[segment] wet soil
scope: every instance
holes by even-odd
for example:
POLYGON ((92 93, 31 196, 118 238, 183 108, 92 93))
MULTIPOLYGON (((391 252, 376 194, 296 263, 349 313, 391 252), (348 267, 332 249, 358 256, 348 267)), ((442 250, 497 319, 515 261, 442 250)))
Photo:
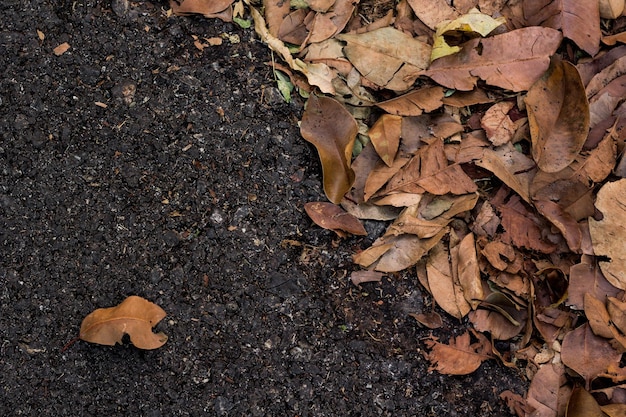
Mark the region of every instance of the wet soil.
MULTIPOLYGON (((420 288, 413 270, 358 288, 349 283, 350 253, 367 246, 386 225, 367 222, 371 237, 338 241, 333 233, 315 227, 303 211, 304 202, 324 200, 316 151, 300 137, 297 126, 303 100, 283 103, 272 79, 270 53, 253 32, 218 20, 167 17, 165 4, 112 1, 4 0, 0 22, 0 394, 0 415, 274 416, 502 416, 510 414, 497 395, 506 388, 522 394, 526 385, 515 371, 491 360, 470 376, 444 376, 428 371, 424 340, 431 332, 418 326, 408 313, 430 308, 431 300, 420 288), (162 348, 144 352, 127 343, 110 347, 78 342, 62 352, 63 346, 77 334, 82 318, 96 308, 114 306, 133 293, 163 306, 168 315, 157 327, 170 337, 162 348), (223 45, 196 49, 191 35, 223 38, 223 45), (71 49, 58 57, 52 50, 66 41, 71 49)), ((446 319, 446 325, 434 333, 444 341, 465 331, 466 324, 446 319)))

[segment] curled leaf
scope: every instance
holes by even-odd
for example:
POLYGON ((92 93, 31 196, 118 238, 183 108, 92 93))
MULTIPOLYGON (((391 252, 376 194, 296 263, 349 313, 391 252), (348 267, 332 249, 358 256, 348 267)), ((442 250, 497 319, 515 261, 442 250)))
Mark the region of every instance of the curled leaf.
POLYGON ((316 147, 322 164, 324 189, 329 200, 335 204, 339 204, 345 193, 349 190, 355 179, 354 173, 350 167, 352 151, 358 130, 357 123, 349 112, 338 102, 331 98, 311 95, 307 102, 300 127, 302 136, 316 147))
POLYGON ((166 316, 165 311, 157 305, 138 296, 130 296, 116 307, 98 309, 86 316, 81 325, 79 338, 88 342, 111 346, 122 342, 123 334, 128 334, 133 345, 141 349, 155 349, 162 346, 167 340, 167 336, 162 333, 154 334, 151 329, 166 316))
POLYGON ((551 173, 560 171, 572 163, 578 155, 584 144, 588 134, 590 121, 589 106, 581 78, 576 67, 565 61, 554 60, 547 73, 531 87, 525 100, 527 106, 531 137, 533 158, 541 170, 551 173))
POLYGON ((346 212, 340 207, 334 204, 323 202, 310 202, 305 204, 304 208, 311 219, 318 225, 323 228, 335 231, 340 236, 345 236, 346 232, 355 235, 368 235, 360 221, 354 216, 346 212))

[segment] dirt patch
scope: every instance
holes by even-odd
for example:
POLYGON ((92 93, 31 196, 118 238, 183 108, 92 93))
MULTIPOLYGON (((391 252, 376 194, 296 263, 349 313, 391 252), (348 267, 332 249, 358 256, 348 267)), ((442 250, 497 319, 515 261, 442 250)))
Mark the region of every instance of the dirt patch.
MULTIPOLYGON (((359 289, 349 284, 350 253, 371 243, 361 238, 336 243, 333 233, 314 227, 302 209, 305 202, 323 199, 316 151, 300 138, 297 126, 303 103, 296 98, 290 105, 282 102, 272 79, 269 51, 249 32, 219 21, 196 18, 168 18, 161 4, 84 1, 8 1, 0 27, 0 44, 5 51, 0 58, 0 253, 0 330, 0 407, 5 415, 140 415, 327 416, 350 415, 500 416, 509 414, 497 395, 506 388, 522 393, 526 387, 514 371, 490 361, 471 376, 449 377, 428 372, 422 350, 428 333, 406 314, 431 306, 411 271, 359 289), (79 342, 62 353, 65 343, 76 335, 82 318, 95 308, 113 306, 133 293, 163 306, 169 315, 159 326, 171 339, 156 351, 140 351, 127 344, 110 348, 79 342), (224 38, 223 45, 197 50, 191 36, 224 38), (66 41, 71 49, 57 57, 52 49, 66 41)), ((445 340, 464 331, 466 324, 449 322, 435 334, 445 340)), ((372 236, 384 231, 384 224, 365 223, 372 236)))

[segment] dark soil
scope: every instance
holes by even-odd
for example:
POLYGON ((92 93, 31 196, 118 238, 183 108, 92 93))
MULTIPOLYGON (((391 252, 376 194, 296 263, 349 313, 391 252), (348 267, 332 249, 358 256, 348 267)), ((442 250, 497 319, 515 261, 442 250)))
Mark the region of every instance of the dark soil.
MULTIPOLYGON (((166 17, 164 4, 85 0, 3 0, 0 31, 0 415, 89 416, 118 415, 153 416, 204 415, 263 416, 501 416, 510 414, 497 395, 506 388, 522 394, 526 385, 516 372, 490 360, 471 376, 451 377, 429 372, 422 340, 430 334, 406 314, 430 307, 430 298, 421 291, 413 271, 358 288, 349 283, 350 254, 372 242, 367 239, 337 240, 333 233, 314 226, 303 211, 304 202, 324 200, 316 151, 299 136, 297 125, 302 109, 301 99, 287 105, 280 99, 270 70, 271 54, 253 32, 214 19, 166 17), (128 344, 107 347, 79 341, 63 352, 62 347, 77 334, 82 318, 96 308, 114 306, 133 293, 163 306, 168 315, 157 327, 170 337, 162 348, 144 352, 128 344), (206 38, 225 35, 224 44, 198 51, 191 35, 206 38), (58 57, 52 49, 66 41, 72 49, 58 57)), ((463 332, 467 325, 446 319, 446 326, 434 333, 443 340, 463 332)), ((386 225, 367 223, 373 237, 386 225)))

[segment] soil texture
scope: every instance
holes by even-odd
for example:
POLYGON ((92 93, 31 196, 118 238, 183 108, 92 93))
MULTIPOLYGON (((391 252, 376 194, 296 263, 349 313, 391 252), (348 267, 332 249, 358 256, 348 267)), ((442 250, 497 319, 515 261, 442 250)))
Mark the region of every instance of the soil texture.
MULTIPOLYGON (((7 416, 102 416, 106 415, 165 416, 510 416, 498 395, 507 388, 522 394, 527 387, 516 371, 491 360, 470 376, 444 376, 428 371, 424 340, 430 333, 407 314, 432 308, 412 271, 358 287, 350 284, 351 253, 368 245, 387 225, 366 222, 371 237, 338 241, 333 233, 314 226, 303 210, 304 202, 325 200, 321 186, 321 171, 315 150, 300 137, 297 124, 304 104, 297 96, 289 105, 281 99, 272 76, 270 51, 249 28, 197 17, 168 17, 166 3, 82 0, 3 0, 0 24, 0 399, 0 414, 7 416), (156 327, 170 338, 159 350, 142 351, 127 343, 111 347, 80 342, 62 349, 77 334, 82 319, 96 308, 115 306, 129 295, 139 295, 160 305, 169 315, 156 327), (196 49, 193 37, 222 39, 222 45, 196 49), (67 52, 55 55, 56 46, 68 43, 67 52)), ((465 332, 467 324, 446 319, 444 327, 433 333, 443 341, 465 332)))

